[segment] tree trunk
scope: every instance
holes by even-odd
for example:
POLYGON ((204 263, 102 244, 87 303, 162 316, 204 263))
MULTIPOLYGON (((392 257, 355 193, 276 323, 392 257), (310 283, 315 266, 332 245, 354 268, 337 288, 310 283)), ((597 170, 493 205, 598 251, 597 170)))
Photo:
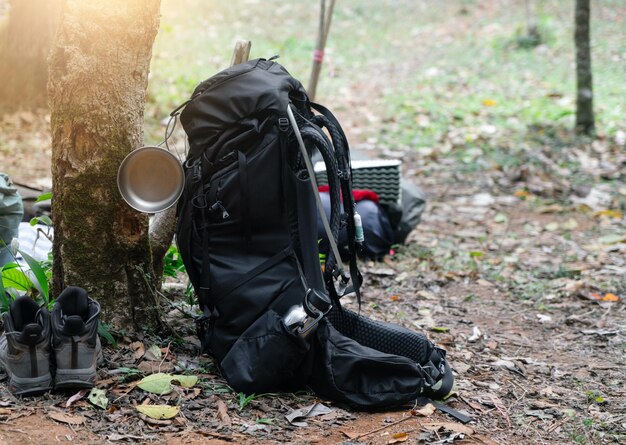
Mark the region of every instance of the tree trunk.
POLYGON ((0 36, 0 109, 4 112, 9 112, 21 108, 30 108, 45 107, 47 102, 46 90, 47 78, 47 57, 58 20, 59 0, 11 0, 8 21, 0 36))
POLYGON ((577 132, 589 135, 593 133, 595 129, 593 106, 593 92, 590 41, 590 0, 576 0, 575 19, 576 72, 577 78, 577 95, 576 128, 577 132))
POLYGON ((57 295, 65 286, 76 285, 86 288, 101 304, 104 318, 112 324, 125 328, 157 327, 159 314, 155 299, 147 216, 134 211, 121 198, 116 185, 117 169, 124 158, 132 149, 143 145, 143 114, 152 47, 158 28, 160 2, 156 0, 118 0, 100 1, 66 0, 56 41, 51 53, 49 90, 51 111, 54 239, 53 295, 57 295))

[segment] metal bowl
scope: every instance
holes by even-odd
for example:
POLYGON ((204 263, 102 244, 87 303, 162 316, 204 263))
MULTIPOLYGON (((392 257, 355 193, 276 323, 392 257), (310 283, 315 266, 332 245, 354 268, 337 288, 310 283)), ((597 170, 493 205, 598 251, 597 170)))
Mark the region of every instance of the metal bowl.
POLYGON ((132 151, 122 162, 118 171, 117 182, 118 188, 123 198, 130 206, 139 211, 147 213, 156 213, 167 209, 175 204, 181 195, 184 187, 184 173, 182 165, 173 154, 162 148, 151 146, 145 146, 132 151))

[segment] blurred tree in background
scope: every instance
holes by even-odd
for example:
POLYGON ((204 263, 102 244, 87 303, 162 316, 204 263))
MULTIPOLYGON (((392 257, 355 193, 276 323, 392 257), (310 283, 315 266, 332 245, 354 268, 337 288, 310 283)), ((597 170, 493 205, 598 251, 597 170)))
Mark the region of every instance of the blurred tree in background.
POLYGON ((0 112, 9 112, 18 109, 31 109, 39 107, 45 107, 47 102, 46 89, 48 75, 47 58, 58 21, 60 6, 60 0, 10 0, 3 5, 8 8, 8 16, 0 30, 0 112))
POLYGON ((589 135, 593 133, 595 129, 593 102, 592 67, 591 62, 590 31, 590 0, 576 0, 575 15, 575 35, 576 57, 577 91, 576 126, 577 132, 589 135))

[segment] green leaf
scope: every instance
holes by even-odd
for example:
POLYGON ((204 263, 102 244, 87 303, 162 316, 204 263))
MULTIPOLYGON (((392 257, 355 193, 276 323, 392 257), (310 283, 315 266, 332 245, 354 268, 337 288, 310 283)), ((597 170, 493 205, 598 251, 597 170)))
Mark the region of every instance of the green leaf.
POLYGON ((92 388, 88 396, 88 400, 94 405, 99 407, 103 409, 106 409, 108 405, 108 399, 104 390, 96 388, 92 388))
POLYGON ((10 303, 5 290, 3 283, 2 273, 2 269, 0 267, 0 311, 3 313, 8 312, 10 307, 10 303))
POLYGON ((153 419, 161 420, 175 418, 178 414, 180 409, 178 406, 160 405, 137 405, 136 408, 139 412, 153 419))
POLYGON ((176 382, 181 386, 185 388, 190 388, 194 386, 198 381, 198 377, 193 375, 177 375, 173 376, 172 381, 176 383, 176 382))
POLYGON ((38 196, 35 202, 37 203, 40 202, 44 201, 49 200, 52 198, 52 192, 47 192, 38 196))
POLYGON ((159 346, 155 344, 151 345, 146 352, 150 352, 154 357, 157 361, 158 360, 162 358, 162 354, 161 350, 159 346))
POLYGON ((137 386, 145 391, 159 395, 169 394, 172 390, 172 382, 174 382, 185 388, 192 388, 198 381, 198 376, 177 375, 173 375, 165 373, 157 373, 145 377, 139 382, 137 386))
POLYGON ((626 242, 626 234, 608 234, 610 235, 606 235, 599 238, 598 241, 603 244, 614 244, 622 242, 626 242))
POLYGON ((257 424, 263 424, 272 425, 274 420, 270 418, 258 418, 256 421, 257 424))
POLYGON ((110 332, 109 329, 108 325, 105 324, 100 321, 99 320, 98 329, 98 335, 103 338, 110 344, 114 347, 116 347, 117 343, 115 339, 110 332))
POLYGON ((430 330, 434 332, 438 332, 443 333, 447 332, 451 329, 447 327, 441 327, 433 326, 429 328, 431 329, 430 330))
POLYGON ((168 394, 172 391, 172 387, 171 382, 174 377, 170 374, 162 373, 155 373, 147 376, 141 380, 139 382, 137 386, 145 391, 155 394, 160 395, 168 394))
POLYGON ((241 411, 247 407, 251 401, 255 399, 257 397, 256 393, 255 393, 248 395, 242 392, 238 393, 239 399, 239 410, 241 411))
POLYGON ((20 253, 28 265, 35 276, 40 287, 41 292, 45 299, 46 303, 49 301, 49 287, 48 280, 46 276, 45 272, 38 261, 23 251, 19 250, 20 253))
POLYGON ((119 372, 127 375, 128 376, 133 376, 137 375, 142 374, 142 372, 136 368, 121 367, 116 370, 119 371, 119 372))
POLYGON ((497 213, 494 218, 494 222, 499 223, 503 223, 507 222, 508 218, 505 214, 501 213, 497 213))
POLYGON ((558 222, 551 222, 546 225, 545 228, 548 231, 553 231, 551 232, 558 230, 560 226, 558 222))
POLYGON ((469 254, 470 257, 475 258, 479 258, 484 256, 484 252, 480 251, 470 251, 469 254))
POLYGON ((33 288, 32 280, 25 275, 23 271, 15 267, 16 268, 3 269, 2 276, 3 286, 6 288, 13 288, 18 290, 27 291, 33 288))
POLYGON ((11 262, 6 264, 2 267, 2 271, 5 271, 11 269, 18 268, 18 264, 14 262, 11 262))
POLYGON ((40 224, 48 226, 52 226, 53 224, 51 219, 47 216, 43 215, 44 216, 35 217, 30 220, 30 225, 33 226, 40 224))

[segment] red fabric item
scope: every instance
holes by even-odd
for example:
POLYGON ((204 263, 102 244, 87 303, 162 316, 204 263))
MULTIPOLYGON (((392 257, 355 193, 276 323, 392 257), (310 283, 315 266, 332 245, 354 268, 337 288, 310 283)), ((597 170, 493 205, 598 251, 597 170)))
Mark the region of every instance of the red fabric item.
MULTIPOLYGON (((379 201, 379 197, 374 191, 366 189, 362 190, 358 189, 353 191, 353 196, 356 203, 363 200, 369 200, 378 203, 379 201)), ((329 185, 318 186, 318 192, 329 192, 329 185)))

